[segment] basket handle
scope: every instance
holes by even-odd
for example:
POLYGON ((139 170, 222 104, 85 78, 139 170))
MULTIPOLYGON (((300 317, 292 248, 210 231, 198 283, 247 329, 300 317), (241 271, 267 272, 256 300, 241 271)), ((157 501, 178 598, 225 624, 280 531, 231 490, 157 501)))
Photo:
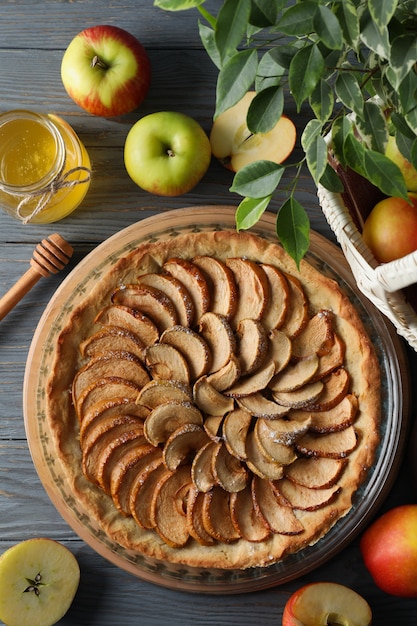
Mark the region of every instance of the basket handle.
POLYGON ((417 250, 397 260, 387 263, 379 265, 375 268, 375 276, 386 291, 393 292, 411 285, 417 282, 417 250))

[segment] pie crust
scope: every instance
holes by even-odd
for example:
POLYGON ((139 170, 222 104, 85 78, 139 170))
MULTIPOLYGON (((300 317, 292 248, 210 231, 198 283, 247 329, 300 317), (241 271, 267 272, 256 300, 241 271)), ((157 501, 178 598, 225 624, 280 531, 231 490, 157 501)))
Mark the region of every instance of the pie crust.
MULTIPOLYGON (((351 509, 353 496, 373 463, 379 439, 380 400, 380 373, 376 355, 358 314, 336 282, 326 277, 304 260, 299 270, 279 245, 247 232, 219 231, 182 234, 159 242, 142 244, 115 264, 73 312, 57 343, 47 390, 47 414, 58 457, 72 492, 108 536, 122 546, 152 558, 195 567, 230 569, 267 566, 318 541, 351 509), (204 487, 189 480, 197 451, 178 462, 171 446, 158 470, 168 486, 167 473, 174 477, 183 493, 171 511, 164 499, 164 488, 142 495, 153 500, 153 523, 158 530, 140 527, 135 519, 120 512, 111 496, 88 478, 82 451, 89 433, 83 438, 73 400, 76 376, 95 356, 83 356, 81 348, 107 324, 102 312, 126 295, 129 286, 140 283, 139 276, 166 274, 167 264, 176 258, 195 265, 201 257, 214 259, 231 268, 237 286, 234 313, 228 319, 234 351, 245 373, 223 390, 216 372, 204 371, 204 364, 194 371, 191 386, 198 380, 190 405, 195 406, 197 396, 200 408, 209 409, 206 380, 212 375, 225 402, 224 416, 233 410, 251 414, 242 453, 234 451, 234 444, 242 446, 240 436, 234 441, 233 421, 227 427, 224 420, 201 409, 203 425, 199 451, 207 444, 217 456, 218 469, 213 485, 204 487), (284 420, 289 430, 280 441, 288 454, 274 478, 261 477, 250 459, 241 458, 259 442, 276 438, 267 429, 278 420, 284 420), (160 514, 177 516, 180 501, 186 516, 187 501, 214 511, 198 534, 199 540, 187 534, 182 545, 177 545, 161 531, 166 521, 160 514), (275 522, 268 520, 269 509, 264 503, 276 498, 295 526, 285 526, 285 532, 270 531, 275 522), (325 369, 331 346, 340 346, 343 363, 322 377, 312 374, 314 358, 325 369), (296 306, 279 319, 277 311, 282 306, 273 267, 289 286, 286 306, 296 306), (278 406, 292 415, 299 429, 289 429, 287 416, 260 413, 258 400, 278 406), (351 404, 352 420, 331 414, 336 387, 342 402, 351 404), (270 374, 271 348, 273 332, 283 341, 274 357, 275 370, 270 374), (230 472, 237 486, 233 491, 221 456, 236 460, 230 472), (313 484, 318 459, 329 484, 313 484), (256 378, 268 381, 257 386, 254 393, 247 393, 248 382, 256 378), (254 507, 254 490, 265 505, 263 509, 254 507), (301 397, 308 387, 318 389, 316 396, 301 397), (298 381, 299 404, 294 404, 294 380, 298 381), (266 296, 261 306, 259 290, 264 288, 266 296), (248 264, 254 265, 253 273, 245 274, 248 264), (328 337, 323 329, 328 320, 330 329, 328 337), (306 300, 300 301, 297 284, 306 300), (314 346, 313 354, 309 354, 306 345, 314 346), (304 320, 290 323, 290 317, 304 320), (244 331, 252 334, 246 342, 244 331), (276 387, 272 397, 271 379, 276 387), (244 261, 244 270, 235 268, 244 261), (255 337, 258 349, 252 352, 255 337), (302 375, 309 381, 301 385, 302 375), (266 331, 263 322, 268 319, 266 331)), ((153 459, 166 444, 151 438, 160 436, 161 424, 147 425, 145 442, 153 459)), ((158 321, 157 345, 164 332, 169 334, 178 321, 173 322, 166 301, 158 321)), ((205 313, 212 313, 214 287, 207 278, 208 290, 205 313)), ((122 419, 119 415, 118 433, 124 436, 124 422, 129 421, 129 433, 135 430, 138 421, 122 419)), ((204 338, 203 326, 194 319, 191 330, 204 338)), ((206 326, 206 344, 210 342, 210 328, 217 338, 222 329, 206 326)), ((126 352, 133 354, 135 340, 126 335, 126 352)), ((93 475, 98 474, 93 455, 86 455, 93 475)), ((201 424, 192 426, 184 424, 185 431, 201 431, 201 424)), ((149 363, 145 369, 150 382, 153 376, 149 363)), ((221 355, 216 353, 216 362, 221 371, 221 355)), ((193 287, 190 281, 184 287, 192 294, 193 287)), ((195 294, 193 302, 205 302, 195 294)), ((145 425, 149 410, 141 418, 145 425)), ((200 361, 193 357, 193 368, 200 361)), ((209 314, 207 324, 214 324, 209 314)))

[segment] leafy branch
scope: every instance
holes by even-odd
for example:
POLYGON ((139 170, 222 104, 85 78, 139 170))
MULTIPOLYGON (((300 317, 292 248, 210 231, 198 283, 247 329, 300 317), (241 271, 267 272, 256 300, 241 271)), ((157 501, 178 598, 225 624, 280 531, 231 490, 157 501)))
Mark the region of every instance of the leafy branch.
POLYGON ((218 69, 214 118, 237 103, 250 88, 257 91, 247 114, 247 125, 250 133, 266 133, 275 126, 283 112, 285 97, 292 97, 298 113, 305 104, 313 114, 300 135, 305 158, 298 164, 280 165, 267 161, 258 161, 237 172, 230 190, 244 197, 236 212, 236 227, 246 229, 256 223, 266 209, 287 167, 295 167, 294 183, 278 213, 276 225, 277 235, 287 252, 299 263, 309 246, 309 222, 306 212, 295 197, 301 163, 305 161, 315 183, 337 192, 344 190, 342 184, 329 163, 329 146, 341 166, 359 173, 387 195, 408 197, 402 171, 384 154, 389 135, 395 135, 400 152, 417 167, 417 36, 417 0, 272 0, 224 0, 215 16, 204 8, 205 0, 154 0, 155 5, 166 10, 197 9, 204 21, 199 21, 199 34, 205 50, 218 69))

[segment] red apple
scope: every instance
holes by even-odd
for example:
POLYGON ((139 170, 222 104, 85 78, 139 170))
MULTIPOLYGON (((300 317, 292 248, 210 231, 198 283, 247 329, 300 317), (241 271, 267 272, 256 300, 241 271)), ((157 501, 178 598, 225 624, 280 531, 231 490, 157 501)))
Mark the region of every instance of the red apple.
POLYGON ((403 198, 389 197, 377 203, 369 215, 365 222, 362 234, 364 241, 378 261, 382 263, 391 261, 409 254, 417 249, 417 194, 409 193, 409 202, 403 198))
POLYGON ((61 77, 65 88, 70 97, 82 108, 97 116, 115 116, 127 113, 135 109, 144 99, 149 89, 151 74, 150 62, 146 50, 135 37, 123 29, 109 25, 100 25, 84 29, 72 40, 64 54, 61 66, 61 77))
POLYGON ((346 626, 370 626, 372 619, 372 613, 369 605, 363 597, 353 590, 341 584, 329 582, 318 582, 305 585, 291 595, 284 608, 282 626, 327 626, 331 624, 342 624, 346 626))
POLYGON ((396 596, 417 598, 417 504, 409 504, 395 507, 380 517, 368 527, 361 538, 360 547, 365 564, 377 586, 385 592, 396 596))

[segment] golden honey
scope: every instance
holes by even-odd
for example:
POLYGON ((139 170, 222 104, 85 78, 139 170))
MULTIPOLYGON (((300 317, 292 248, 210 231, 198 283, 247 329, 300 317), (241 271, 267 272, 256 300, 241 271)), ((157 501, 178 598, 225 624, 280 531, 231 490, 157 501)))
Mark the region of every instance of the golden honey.
POLYGON ((45 115, 21 110, 0 114, 0 206, 8 213, 23 222, 42 223, 55 222, 67 216, 79 206, 88 191, 91 177, 91 165, 87 151, 69 124, 54 114, 45 115))

